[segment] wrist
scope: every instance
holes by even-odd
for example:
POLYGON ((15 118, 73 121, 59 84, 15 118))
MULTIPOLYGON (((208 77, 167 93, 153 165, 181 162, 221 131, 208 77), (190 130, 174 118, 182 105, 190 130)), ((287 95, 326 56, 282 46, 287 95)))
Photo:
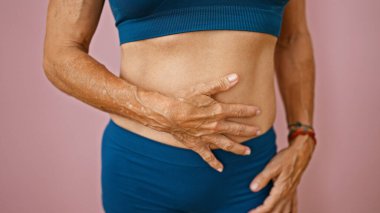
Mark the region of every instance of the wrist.
POLYGON ((293 139, 300 135, 308 135, 312 140, 312 144, 313 142, 315 146, 317 142, 314 129, 312 125, 310 124, 301 123, 300 121, 296 121, 298 122, 289 123, 288 126, 289 133, 288 134, 288 142, 291 143, 292 143, 293 139))
POLYGON ((288 136, 288 140, 289 146, 296 149, 296 150, 300 150, 305 153, 305 150, 310 150, 312 153, 315 148, 316 144, 316 139, 314 129, 312 125, 311 124, 303 123, 299 121, 297 121, 288 124, 288 129, 289 131, 288 136))
POLYGON ((289 145, 289 147, 293 147, 297 149, 310 149, 314 150, 316 146, 315 142, 314 144, 314 139, 308 135, 297 135, 292 141, 288 143, 289 145))
POLYGON ((169 97, 157 91, 151 90, 146 89, 141 87, 137 87, 134 91, 134 99, 140 109, 146 113, 149 112, 164 112, 164 113, 170 109, 170 102, 171 104, 170 97, 169 97))
POLYGON ((171 127, 170 114, 170 110, 171 98, 157 91, 152 90, 148 90, 141 87, 137 87, 134 91, 134 103, 135 103, 134 107, 135 111, 138 115, 140 123, 158 131, 170 132, 171 127))
POLYGON ((294 140, 289 146, 288 148, 290 151, 292 156, 297 156, 297 157, 305 166, 305 168, 312 158, 313 154, 315 150, 315 144, 308 140, 312 140, 312 138, 310 136, 306 135, 298 135, 294 140))

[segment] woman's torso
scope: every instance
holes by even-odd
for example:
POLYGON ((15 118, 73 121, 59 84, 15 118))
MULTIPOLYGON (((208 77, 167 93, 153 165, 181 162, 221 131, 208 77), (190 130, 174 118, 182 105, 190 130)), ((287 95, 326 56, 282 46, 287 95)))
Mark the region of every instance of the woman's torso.
MULTIPOLYGON (((180 89, 185 88, 197 83, 210 81, 219 78, 228 73, 236 72, 239 76, 239 82, 229 90, 212 96, 217 100, 226 103, 236 103, 251 104, 260 107, 262 113, 258 116, 246 118, 227 118, 230 120, 258 126, 264 134, 273 124, 275 117, 274 64, 274 51, 277 38, 268 34, 245 31, 213 30, 209 31, 197 31, 170 35, 121 44, 121 68, 120 77, 137 86, 158 91, 164 94, 171 95, 180 89)), ((110 113, 111 119, 120 126, 141 135, 159 142, 174 146, 187 148, 168 133, 157 131, 141 124, 131 119, 110 113)), ((252 138, 227 135, 232 139, 239 143, 252 138)))

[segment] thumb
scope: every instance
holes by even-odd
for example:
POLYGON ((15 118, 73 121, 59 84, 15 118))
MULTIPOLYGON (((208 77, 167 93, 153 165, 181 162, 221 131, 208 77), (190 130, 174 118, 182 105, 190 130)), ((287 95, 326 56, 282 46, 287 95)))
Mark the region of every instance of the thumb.
POLYGON ((202 94, 210 96, 211 95, 216 94, 214 93, 225 91, 229 89, 233 86, 238 82, 238 76, 235 72, 230 74, 226 75, 219 79, 204 83, 197 84, 193 89, 194 93, 197 94, 202 94))
POLYGON ((250 189, 255 192, 257 192, 259 191, 267 185, 271 179, 272 179, 278 174, 278 170, 277 172, 273 167, 270 167, 268 166, 254 178, 250 185, 250 189))

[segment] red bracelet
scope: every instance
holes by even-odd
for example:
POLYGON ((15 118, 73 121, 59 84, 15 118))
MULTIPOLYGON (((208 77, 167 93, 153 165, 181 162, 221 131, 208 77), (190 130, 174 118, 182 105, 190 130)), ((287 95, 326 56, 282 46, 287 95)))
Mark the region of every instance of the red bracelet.
POLYGON ((313 142, 316 146, 317 142, 315 135, 315 132, 312 130, 306 130, 303 128, 298 128, 294 130, 289 132, 288 139, 289 143, 290 142, 299 135, 309 135, 313 140, 313 142))

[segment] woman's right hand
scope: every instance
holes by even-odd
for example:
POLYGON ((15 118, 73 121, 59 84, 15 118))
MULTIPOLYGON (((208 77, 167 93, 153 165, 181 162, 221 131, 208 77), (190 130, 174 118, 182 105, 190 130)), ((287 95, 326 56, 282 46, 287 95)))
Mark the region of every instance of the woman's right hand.
POLYGON ((210 82, 201 83, 195 85, 190 88, 179 91, 173 96, 167 96, 157 92, 153 92, 138 88, 135 95, 137 99, 145 108, 145 115, 142 121, 143 124, 157 130, 167 132, 171 134, 180 142, 197 153, 213 168, 221 172, 224 169, 222 164, 211 151, 210 146, 212 144, 224 150, 232 152, 236 154, 245 155, 250 154, 250 148, 232 140, 222 134, 228 134, 242 136, 255 136, 260 133, 258 127, 231 121, 224 120, 229 117, 248 117, 257 115, 260 111, 257 106, 242 104, 229 104, 219 102, 209 96, 231 89, 238 81, 238 77, 235 73, 210 82), (234 74, 237 77, 233 78, 234 74))

